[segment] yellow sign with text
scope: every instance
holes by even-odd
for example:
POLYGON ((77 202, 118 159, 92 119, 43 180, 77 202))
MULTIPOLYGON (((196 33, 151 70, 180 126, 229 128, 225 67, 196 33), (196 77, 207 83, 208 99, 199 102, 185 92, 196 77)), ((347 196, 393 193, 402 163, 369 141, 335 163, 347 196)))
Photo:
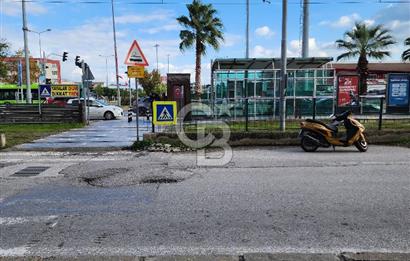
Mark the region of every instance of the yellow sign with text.
POLYGON ((51 85, 51 96, 54 97, 78 97, 79 93, 79 89, 78 85, 51 85))
POLYGON ((128 77, 131 78, 144 78, 145 73, 145 67, 143 66, 128 66, 128 77))

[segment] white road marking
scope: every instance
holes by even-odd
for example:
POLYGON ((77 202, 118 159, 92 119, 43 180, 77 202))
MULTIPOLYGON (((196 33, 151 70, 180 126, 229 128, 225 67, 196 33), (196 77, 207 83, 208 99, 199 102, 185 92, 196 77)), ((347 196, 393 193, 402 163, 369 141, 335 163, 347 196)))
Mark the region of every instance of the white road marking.
POLYGON ((5 249, 0 248, 0 256, 4 256, 2 257, 9 256, 23 256, 27 253, 29 248, 24 246, 22 247, 17 247, 13 248, 5 249))
POLYGON ((52 215, 48 216, 38 216, 14 217, 0 217, 0 225, 13 225, 27 223, 33 223, 46 222, 57 218, 59 217, 55 215, 52 215))

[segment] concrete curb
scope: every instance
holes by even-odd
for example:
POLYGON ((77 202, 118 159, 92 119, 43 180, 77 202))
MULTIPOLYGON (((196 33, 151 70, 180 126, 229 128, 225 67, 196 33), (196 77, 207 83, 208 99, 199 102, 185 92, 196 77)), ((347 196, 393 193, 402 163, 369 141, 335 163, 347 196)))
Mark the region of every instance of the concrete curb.
POLYGON ((116 260, 125 261, 410 261, 410 253, 349 253, 344 253, 337 254, 325 253, 251 253, 239 256, 216 255, 200 256, 168 256, 146 257, 122 256, 90 256, 68 257, 0 257, 0 261, 41 261, 45 260, 50 261, 58 260, 65 261, 69 261, 73 260, 78 261, 112 261, 116 260))

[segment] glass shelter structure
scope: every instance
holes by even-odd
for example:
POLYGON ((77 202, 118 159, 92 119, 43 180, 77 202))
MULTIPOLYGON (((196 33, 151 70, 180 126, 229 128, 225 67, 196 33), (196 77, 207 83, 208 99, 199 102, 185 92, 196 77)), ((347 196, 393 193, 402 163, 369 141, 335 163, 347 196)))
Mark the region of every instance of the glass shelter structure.
MULTIPOLYGON (((232 117, 237 117, 244 116, 244 103, 246 102, 247 111, 249 116, 258 118, 278 116, 279 105, 280 71, 281 64, 280 59, 270 58, 254 58, 252 59, 216 59, 212 64, 210 96, 214 109, 214 113, 222 117, 221 112, 229 114, 232 117)), ((288 58, 287 65, 287 78, 286 101, 287 115, 296 117, 311 116, 313 109, 313 102, 314 98, 316 102, 316 114, 330 115, 334 110, 336 91, 336 76, 335 71, 331 66, 330 62, 333 58, 288 58)))

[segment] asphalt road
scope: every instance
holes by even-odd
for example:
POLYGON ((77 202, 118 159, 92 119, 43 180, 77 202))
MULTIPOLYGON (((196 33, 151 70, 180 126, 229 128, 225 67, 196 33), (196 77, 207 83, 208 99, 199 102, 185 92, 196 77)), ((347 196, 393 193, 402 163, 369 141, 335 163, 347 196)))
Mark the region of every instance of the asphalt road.
POLYGON ((258 148, 236 149, 231 163, 223 167, 197 167, 194 152, 177 154, 120 152, 100 153, 56 153, 14 152, 0 153, 0 255, 80 256, 89 255, 105 256, 126 255, 176 255, 266 253, 338 253, 344 251, 393 252, 410 253, 410 150, 405 148, 372 146, 367 153, 359 153, 354 148, 326 150, 316 153, 304 153, 298 148, 258 148), (13 173, 29 166, 46 166, 50 168, 35 177, 11 177, 13 173), (176 183, 154 183, 159 180, 176 183))

